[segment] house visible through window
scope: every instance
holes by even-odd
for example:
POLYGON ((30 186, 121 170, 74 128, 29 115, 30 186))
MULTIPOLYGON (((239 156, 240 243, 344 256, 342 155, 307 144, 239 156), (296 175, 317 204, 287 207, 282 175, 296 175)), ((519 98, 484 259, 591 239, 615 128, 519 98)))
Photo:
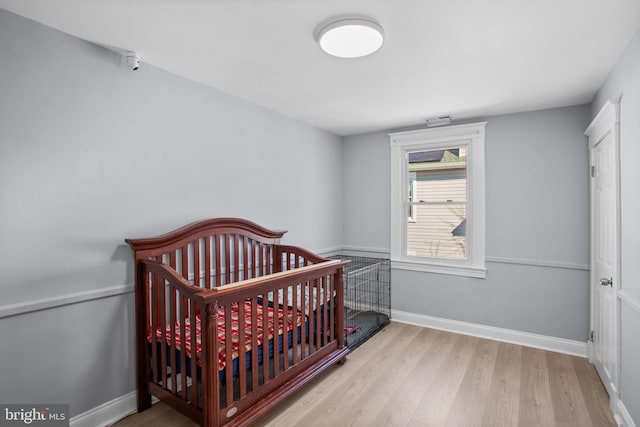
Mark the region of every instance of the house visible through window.
POLYGON ((467 163, 466 147, 451 147, 446 149, 412 152, 408 153, 408 158, 409 196, 407 201, 411 215, 407 227, 406 249, 407 255, 415 256, 454 259, 466 259, 466 234, 461 232, 460 225, 465 221, 467 208, 467 181, 466 177, 467 163))
POLYGON ((475 123, 391 134, 391 261, 394 268, 479 277, 485 277, 484 256, 485 223, 484 210, 484 133, 485 123, 475 123))

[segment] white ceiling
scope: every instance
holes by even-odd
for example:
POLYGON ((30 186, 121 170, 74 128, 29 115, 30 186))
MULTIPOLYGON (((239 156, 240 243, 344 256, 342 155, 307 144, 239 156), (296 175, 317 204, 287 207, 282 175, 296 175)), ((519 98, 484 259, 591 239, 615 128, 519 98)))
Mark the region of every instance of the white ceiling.
POLYGON ((340 135, 345 135, 424 123, 425 118, 448 114, 458 119, 589 103, 640 26, 640 0, 55 0, 0 0, 0 7, 86 40, 139 52, 142 61, 203 84, 340 135), (317 26, 331 16, 356 13, 372 18, 383 26, 387 37, 382 48, 372 56, 358 59, 338 59, 322 53, 313 36, 317 26))

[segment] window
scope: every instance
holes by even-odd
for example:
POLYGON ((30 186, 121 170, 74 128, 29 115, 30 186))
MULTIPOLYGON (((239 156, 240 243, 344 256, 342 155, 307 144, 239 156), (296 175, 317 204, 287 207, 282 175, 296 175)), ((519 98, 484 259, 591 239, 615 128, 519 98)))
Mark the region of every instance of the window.
POLYGON ((486 270, 484 264, 485 227, 484 206, 484 133, 485 123, 479 123, 389 134, 391 138, 391 246, 392 266, 396 268, 479 277, 486 277, 486 270))

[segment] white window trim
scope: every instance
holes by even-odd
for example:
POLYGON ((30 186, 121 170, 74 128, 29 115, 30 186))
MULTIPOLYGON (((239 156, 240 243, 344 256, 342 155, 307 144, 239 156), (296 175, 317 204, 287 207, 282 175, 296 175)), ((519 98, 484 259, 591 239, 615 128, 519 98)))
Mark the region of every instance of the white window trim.
POLYGON ((485 255, 485 167, 484 146, 486 121, 475 123, 394 133, 390 133, 391 159, 391 258, 392 268, 482 278, 486 278, 485 255), (409 152, 448 148, 454 146, 468 146, 467 161, 467 183, 468 187, 467 228, 469 234, 467 238, 467 258, 462 260, 408 256, 405 252, 407 219, 405 204, 407 196, 407 157, 409 152))
MULTIPOLYGON (((414 198, 416 197, 417 185, 417 173, 415 172, 408 172, 408 176, 409 175, 413 174, 414 180, 413 178, 412 185, 412 193, 414 198)), ((408 217, 408 221, 413 222, 417 221, 416 220, 416 209, 412 209, 412 215, 408 217)))

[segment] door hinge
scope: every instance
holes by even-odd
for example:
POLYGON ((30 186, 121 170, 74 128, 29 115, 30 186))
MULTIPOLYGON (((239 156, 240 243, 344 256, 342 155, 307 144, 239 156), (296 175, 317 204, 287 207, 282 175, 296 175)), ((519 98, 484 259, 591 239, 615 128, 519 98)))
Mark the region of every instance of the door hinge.
POLYGON ((595 332, 596 331, 592 330, 591 329, 589 339, 592 343, 594 340, 594 338, 595 332))
POLYGON ((593 164, 591 167, 591 177, 595 177, 595 167, 593 164))

